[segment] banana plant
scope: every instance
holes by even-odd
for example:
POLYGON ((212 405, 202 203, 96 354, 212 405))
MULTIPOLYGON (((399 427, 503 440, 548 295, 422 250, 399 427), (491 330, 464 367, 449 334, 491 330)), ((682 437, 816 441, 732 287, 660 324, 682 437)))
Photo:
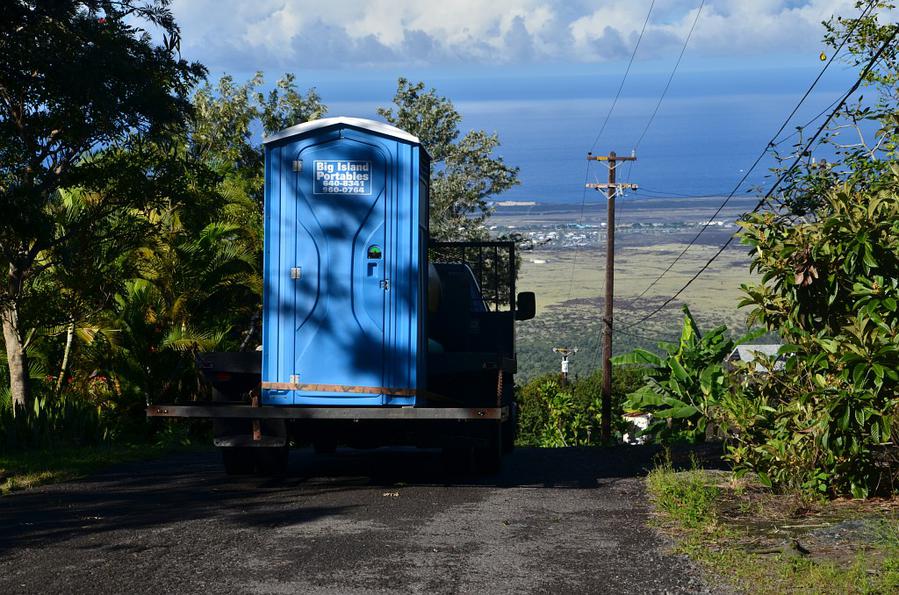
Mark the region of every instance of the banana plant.
MULTIPOLYGON (((652 414, 652 422, 640 435, 650 435, 660 442, 684 441, 695 442, 703 440, 716 407, 723 397, 728 387, 728 379, 724 365, 725 359, 733 350, 737 342, 728 338, 727 326, 718 326, 705 334, 701 333, 696 322, 688 308, 683 306, 684 317, 680 340, 676 343, 659 342, 660 355, 644 349, 638 349, 612 359, 615 365, 641 365, 647 367, 646 384, 628 395, 623 408, 627 412, 652 414)), ((753 333, 737 341, 744 342, 758 335, 753 333)))

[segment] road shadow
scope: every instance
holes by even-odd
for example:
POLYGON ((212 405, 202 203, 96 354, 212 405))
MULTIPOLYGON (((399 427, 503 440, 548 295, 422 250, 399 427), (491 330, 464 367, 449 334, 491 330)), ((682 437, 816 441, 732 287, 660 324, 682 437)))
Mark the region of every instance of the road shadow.
POLYGON ((76 535, 97 534, 126 529, 138 532, 192 520, 226 516, 238 527, 270 527, 277 522, 304 523, 347 512, 345 506, 304 506, 286 486, 268 488, 269 481, 258 478, 234 478, 224 475, 218 452, 207 452, 174 455, 157 461, 119 465, 84 479, 45 486, 0 497, 0 556, 12 550, 66 540, 76 535))
POLYGON ((675 468, 682 469, 697 465, 707 468, 726 469, 721 457, 723 449, 720 443, 672 447, 667 450, 655 445, 616 446, 612 447, 518 448, 504 457, 502 470, 496 474, 472 474, 463 460, 449 460, 437 450, 390 448, 367 450, 342 449, 331 455, 317 455, 308 450, 293 452, 288 476, 279 481, 285 485, 298 485, 311 480, 327 478, 330 485, 363 485, 387 487, 398 484, 412 485, 563 488, 588 489, 600 487, 604 481, 627 478, 641 477, 662 461, 670 461, 675 468))
POLYGON ((288 476, 280 481, 285 485, 296 485, 325 478, 332 487, 341 485, 356 486, 363 485, 385 487, 400 485, 573 488, 588 489, 599 487, 603 480, 642 476, 651 468, 660 451, 657 447, 639 446, 604 448, 579 447, 561 448, 518 448, 504 458, 502 470, 496 474, 471 473, 465 460, 451 459, 436 450, 392 448, 365 450, 341 449, 331 455, 317 455, 309 451, 299 451, 293 454, 288 476))
POLYGON ((124 464, 87 478, 16 493, 0 498, 0 554, 18 548, 65 540, 75 535, 96 534, 122 530, 145 531, 199 519, 227 517, 228 523, 238 528, 270 528, 287 524, 296 525, 349 514, 351 508, 367 506, 365 498, 352 496, 356 492, 415 486, 483 488, 602 489, 622 479, 644 476, 654 465, 662 451, 654 446, 624 446, 608 448, 519 448, 505 458, 502 471, 494 475, 478 475, 448 463, 439 451, 395 448, 367 450, 339 449, 335 454, 317 455, 307 448, 292 451, 288 475, 277 479, 252 476, 235 477, 225 475, 217 452, 209 451, 174 455, 158 461, 124 464), (309 504, 314 497, 318 505, 309 504))

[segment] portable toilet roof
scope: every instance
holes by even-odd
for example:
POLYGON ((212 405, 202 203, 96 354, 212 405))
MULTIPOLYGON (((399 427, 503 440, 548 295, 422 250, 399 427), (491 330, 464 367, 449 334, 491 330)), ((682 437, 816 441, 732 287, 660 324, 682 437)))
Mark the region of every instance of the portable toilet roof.
POLYGON ((263 139, 263 144, 269 144, 308 133, 315 130, 341 126, 354 128, 360 130, 375 133, 386 137, 403 141, 412 144, 421 145, 419 138, 390 124, 369 119, 343 116, 318 119, 302 123, 282 130, 263 139))

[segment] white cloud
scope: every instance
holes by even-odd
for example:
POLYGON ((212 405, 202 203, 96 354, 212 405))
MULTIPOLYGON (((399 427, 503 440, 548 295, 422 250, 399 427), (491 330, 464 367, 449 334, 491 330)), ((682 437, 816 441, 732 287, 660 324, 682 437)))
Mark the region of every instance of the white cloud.
MULTIPOLYGON (((240 0, 176 0, 174 10, 183 32, 183 52, 218 69, 349 67, 380 65, 424 66, 448 64, 504 64, 546 62, 597 62, 619 60, 630 55, 651 0, 608 0, 604 1, 568 0, 371 0, 364 2, 349 0, 256 0, 250 3, 240 0)), ((854 15, 853 0, 707 0, 691 43, 691 54, 702 57, 769 55, 820 48, 821 21, 833 14, 854 15)), ((658 0, 640 50, 639 59, 661 58, 679 49, 696 13, 698 0, 658 0)))

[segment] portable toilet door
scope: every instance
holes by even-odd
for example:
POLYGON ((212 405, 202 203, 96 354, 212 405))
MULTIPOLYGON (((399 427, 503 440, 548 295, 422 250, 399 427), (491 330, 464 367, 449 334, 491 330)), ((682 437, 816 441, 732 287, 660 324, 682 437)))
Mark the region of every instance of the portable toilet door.
POLYGON ((271 388, 263 392, 263 401, 270 404, 353 405, 414 404, 419 381, 416 371, 420 342, 417 311, 420 298, 422 241, 418 209, 422 207, 412 170, 418 173, 417 150, 407 139, 386 137, 383 128, 395 135, 399 130, 366 120, 332 118, 303 124, 266 141, 265 316, 263 322, 263 379, 271 388))
POLYGON ((385 387, 385 308, 389 279, 385 276, 384 255, 388 177, 387 160, 382 152, 347 138, 334 143, 307 143, 299 149, 298 156, 303 168, 310 167, 309 175, 297 175, 297 198, 296 263, 321 263, 323 269, 298 281, 294 316, 296 369, 303 385, 332 385, 337 383, 355 387, 385 387), (322 302, 320 316, 311 316, 317 302, 322 302), (321 208, 321 202, 329 202, 328 208, 321 208))

